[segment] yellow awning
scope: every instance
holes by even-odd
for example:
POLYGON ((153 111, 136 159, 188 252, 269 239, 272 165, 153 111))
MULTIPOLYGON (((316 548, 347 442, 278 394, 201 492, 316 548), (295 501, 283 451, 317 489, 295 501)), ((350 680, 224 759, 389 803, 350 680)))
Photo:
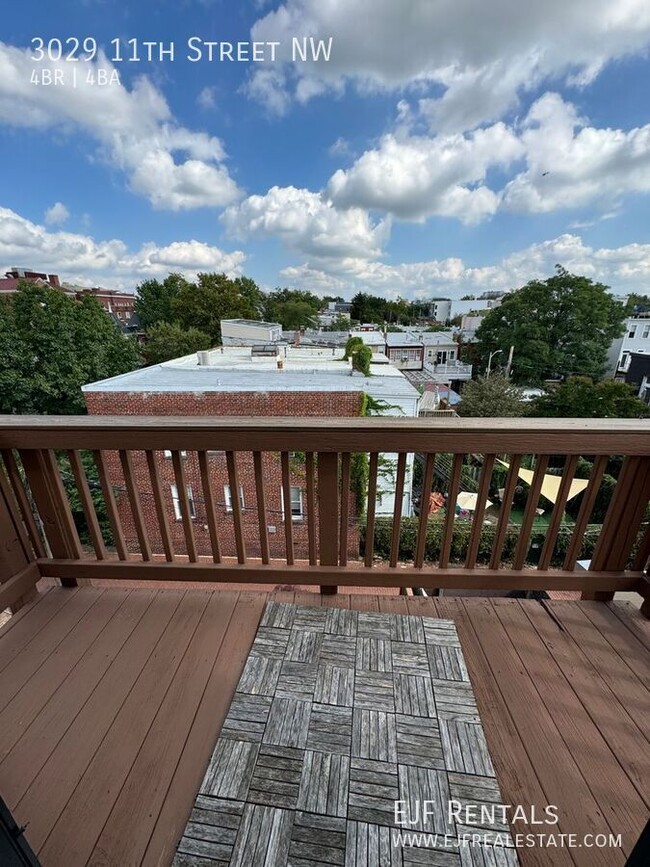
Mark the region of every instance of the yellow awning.
MULTIPOLYGON (((547 499, 555 504, 557 500, 562 477, 550 474, 545 474, 541 490, 541 494, 547 499)), ((568 497, 568 501, 587 488, 589 483, 589 479, 574 479, 571 484, 568 497)), ((533 480, 534 470, 519 469, 518 476, 530 486, 533 480)), ((509 469, 509 464, 499 459, 498 462, 509 469)))

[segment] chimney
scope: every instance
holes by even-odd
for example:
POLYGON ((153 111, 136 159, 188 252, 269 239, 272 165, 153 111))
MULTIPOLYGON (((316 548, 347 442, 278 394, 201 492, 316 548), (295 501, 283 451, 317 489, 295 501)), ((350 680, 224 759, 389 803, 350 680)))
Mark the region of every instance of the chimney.
POLYGON ((284 359, 279 357, 278 359, 277 357, 277 369, 279 370, 283 370, 284 368, 284 359))
POLYGON ((197 352, 198 366, 210 366, 210 352, 205 350, 197 352))
POLYGON ((58 275, 54 274, 49 274, 48 276, 48 280, 51 285, 55 287, 60 287, 60 281, 58 275))
POLYGON ((301 337, 301 333, 299 329, 297 329, 294 333, 294 346, 298 347, 299 346, 300 346, 301 337))

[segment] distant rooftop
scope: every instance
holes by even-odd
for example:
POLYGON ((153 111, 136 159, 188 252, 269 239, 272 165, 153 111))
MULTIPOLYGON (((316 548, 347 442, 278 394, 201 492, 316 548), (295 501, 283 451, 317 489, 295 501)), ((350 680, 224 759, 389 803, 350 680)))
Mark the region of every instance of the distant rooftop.
POLYGON ((342 360, 342 353, 337 350, 334 357, 331 349, 311 347, 282 347, 280 357, 253 357, 250 348, 224 347, 210 351, 210 364, 199 364, 197 353, 85 385, 81 391, 88 392, 193 393, 216 392, 344 392, 363 391, 378 399, 418 399, 419 393, 389 361, 384 355, 376 356, 371 367, 373 372, 369 378, 351 370, 350 362, 342 360), (282 360, 283 368, 278 368, 278 359, 282 360))
POLYGON ((253 326, 263 328, 274 328, 281 327, 279 322, 269 322, 257 320, 237 319, 224 319, 220 321, 222 324, 227 323, 248 326, 253 326))

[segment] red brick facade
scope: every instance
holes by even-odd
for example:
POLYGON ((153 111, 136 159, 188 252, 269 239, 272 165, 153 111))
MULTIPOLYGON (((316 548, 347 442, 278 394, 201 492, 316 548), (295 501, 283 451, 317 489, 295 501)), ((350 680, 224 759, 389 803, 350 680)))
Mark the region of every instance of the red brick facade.
MULTIPOLYGON (((307 392, 169 393, 146 393, 86 392, 85 397, 89 413, 96 415, 135 415, 226 416, 357 417, 361 410, 361 394, 354 392, 307 392)), ((280 456, 276 452, 264 454, 265 492, 271 558, 284 558, 286 553, 281 493, 282 489, 280 456)), ((226 503, 224 487, 229 484, 225 453, 216 451, 208 454, 222 556, 236 555, 232 514, 226 503)), ((260 557, 260 548, 256 493, 252 456, 249 451, 237 454, 237 466, 244 507, 242 516, 247 556, 260 557)), ((211 548, 197 454, 189 451, 183 461, 187 484, 191 488, 194 510, 193 528, 198 554, 211 555, 211 548)), ((163 552, 145 455, 136 453, 133 457, 137 485, 150 541, 155 554, 163 552)), ((129 552, 137 552, 139 547, 118 454, 114 452, 107 454, 111 478, 116 490, 116 498, 129 552)), ((175 553, 187 554, 182 523, 174 509, 172 486, 176 484, 172 460, 159 452, 159 469, 175 553)), ((302 560, 308 557, 304 460, 297 454, 290 459, 291 485, 300 489, 305 517, 295 516, 292 521, 295 557, 302 560)), ((349 537, 349 556, 356 557, 358 553, 358 534, 351 525, 349 537)), ((350 493, 350 514, 354 516, 354 496, 350 493)))

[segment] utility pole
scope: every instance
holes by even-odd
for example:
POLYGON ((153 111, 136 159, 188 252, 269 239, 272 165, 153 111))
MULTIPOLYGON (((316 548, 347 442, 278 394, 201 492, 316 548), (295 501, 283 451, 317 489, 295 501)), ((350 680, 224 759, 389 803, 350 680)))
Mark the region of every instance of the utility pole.
POLYGON ((511 345, 505 371, 506 378, 510 378, 513 357, 514 349, 514 345, 511 345))

